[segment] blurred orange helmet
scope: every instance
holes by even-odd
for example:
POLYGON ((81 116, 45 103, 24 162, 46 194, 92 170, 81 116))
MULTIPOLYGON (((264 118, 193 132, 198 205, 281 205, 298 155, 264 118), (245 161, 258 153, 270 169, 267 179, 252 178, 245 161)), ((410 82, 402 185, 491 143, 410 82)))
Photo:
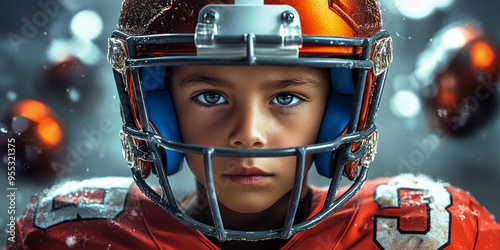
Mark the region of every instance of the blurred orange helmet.
POLYGON ((63 164, 58 163, 62 160, 62 150, 66 144, 66 136, 64 122, 57 112, 43 102, 31 99, 24 99, 13 102, 0 117, 0 146, 9 150, 3 151, 0 155, 2 159, 11 159, 12 162, 7 165, 17 167, 16 174, 18 180, 43 185, 48 185, 53 183, 66 172, 70 169, 63 164))
POLYGON ((432 128, 437 130, 445 135, 459 138, 472 135, 495 117, 500 97, 498 93, 500 73, 500 48, 498 44, 479 24, 468 21, 461 21, 452 23, 444 27, 436 33, 426 49, 420 55, 414 75, 419 83, 419 92, 424 104, 428 121, 432 128))
MULTIPOLYGON (((375 152, 377 134, 374 123, 388 67, 392 61, 392 40, 387 32, 383 31, 379 7, 377 0, 317 0, 313 1, 295 0, 236 0, 232 1, 174 0, 125 0, 120 14, 118 30, 114 32, 109 40, 108 59, 114 70, 117 87, 121 102, 124 125, 121 135, 126 159, 143 190, 151 190, 144 181, 151 171, 157 174, 164 190, 171 189, 167 177, 178 171, 184 152, 232 157, 295 156, 300 159, 308 154, 314 154, 316 169, 321 175, 332 179, 328 197, 334 197, 341 178, 345 176, 354 181, 352 189, 342 195, 343 199, 329 199, 320 213, 312 220, 292 226, 302 184, 297 182, 292 192, 291 210, 283 228, 262 232, 245 232, 225 229, 219 214, 215 192, 209 195, 215 226, 195 222, 180 212, 173 198, 168 202, 150 192, 144 192, 180 221, 194 227, 205 234, 215 236, 221 240, 236 239, 256 240, 274 238, 289 238, 292 234, 311 227, 332 213, 356 193, 366 179, 366 172, 375 152), (183 144, 180 135, 175 113, 168 88, 170 67, 185 65, 270 65, 315 67, 330 70, 331 90, 318 138, 317 144, 285 149, 257 149, 239 150, 228 148, 217 148, 183 144)), ((304 175, 304 165, 298 162, 296 173, 299 177, 304 175)), ((208 175, 207 190, 213 190, 213 178, 208 175)), ((211 170, 211 161, 205 167, 211 170)), ((165 191, 169 196, 172 191, 165 191)))

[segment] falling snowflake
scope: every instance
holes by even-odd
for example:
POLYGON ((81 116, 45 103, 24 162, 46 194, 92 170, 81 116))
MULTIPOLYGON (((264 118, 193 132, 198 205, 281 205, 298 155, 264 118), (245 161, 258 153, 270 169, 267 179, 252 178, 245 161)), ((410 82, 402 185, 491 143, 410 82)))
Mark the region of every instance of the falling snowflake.
POLYGON ((69 236, 66 240, 66 242, 67 246, 71 247, 75 246, 76 242, 76 237, 74 236, 69 236))

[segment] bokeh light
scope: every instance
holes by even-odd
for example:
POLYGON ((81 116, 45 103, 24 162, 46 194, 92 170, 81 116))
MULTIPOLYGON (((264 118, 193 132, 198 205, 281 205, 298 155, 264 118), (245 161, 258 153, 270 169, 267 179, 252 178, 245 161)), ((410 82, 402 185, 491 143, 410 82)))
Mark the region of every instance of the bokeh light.
POLYGON ((466 43, 466 38, 464 33, 461 29, 457 28, 453 29, 451 29, 447 31, 443 34, 442 41, 444 47, 449 49, 453 49, 458 48, 462 46, 466 43))
POLYGON ((408 0, 385 0, 390 10, 399 12, 402 15, 408 18, 415 19, 422 19, 427 17, 434 13, 437 10, 441 10, 445 9, 449 7, 453 4, 455 0, 422 0, 418 1, 408 0))
POLYGON ((102 53, 98 46, 92 42, 79 39, 54 39, 49 45, 47 51, 47 57, 49 62, 55 62, 61 59, 66 55, 75 55, 84 63, 88 65, 94 65, 98 63, 102 58, 102 53))
POLYGON ((474 65, 478 67, 484 67, 484 68, 489 66, 494 62, 495 58, 495 54, 493 50, 489 45, 484 42, 479 42, 474 45, 473 46, 471 50, 471 58, 474 65))
POLYGON ((434 0, 434 6, 437 8, 444 9, 450 7, 454 2, 454 0, 434 0))
POLYGON ((424 18, 430 15, 434 10, 434 0, 422 0, 418 1, 402 0, 396 0, 396 6, 400 13, 405 16, 409 18, 415 19, 419 19, 424 18))
POLYGON ((103 23, 102 19, 99 14, 94 11, 88 10, 84 10, 79 12, 75 15, 71 21, 71 32, 77 37, 83 40, 89 41, 94 39, 98 37, 102 32, 103 27, 103 23))
POLYGON ((421 109, 421 104, 419 99, 416 94, 410 91, 406 90, 402 90, 395 93, 391 100, 390 105, 392 111, 396 116, 404 118, 414 118, 420 113, 421 109))

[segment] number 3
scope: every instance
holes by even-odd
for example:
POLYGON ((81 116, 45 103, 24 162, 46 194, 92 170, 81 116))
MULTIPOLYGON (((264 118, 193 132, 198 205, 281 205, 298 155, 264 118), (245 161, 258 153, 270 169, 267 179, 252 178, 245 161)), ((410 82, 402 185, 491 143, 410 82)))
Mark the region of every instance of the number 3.
POLYGON ((441 249, 450 244, 451 218, 451 214, 447 209, 451 204, 451 195, 443 184, 432 181, 424 177, 416 177, 418 181, 402 181, 391 184, 385 184, 375 187, 374 200, 381 210, 379 214, 375 215, 374 224, 374 242, 382 249, 397 249, 410 248, 441 249))

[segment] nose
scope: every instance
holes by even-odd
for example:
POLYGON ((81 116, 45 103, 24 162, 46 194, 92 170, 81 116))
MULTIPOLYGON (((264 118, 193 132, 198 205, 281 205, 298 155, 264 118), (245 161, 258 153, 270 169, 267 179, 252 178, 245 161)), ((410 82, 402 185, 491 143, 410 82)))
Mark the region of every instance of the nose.
POLYGON ((262 148, 266 146, 267 140, 267 131, 269 127, 269 119, 266 119, 266 114, 264 108, 255 103, 256 104, 248 104, 248 103, 240 108, 234 109, 233 112, 232 130, 229 136, 229 142, 232 147, 239 148, 262 148))

